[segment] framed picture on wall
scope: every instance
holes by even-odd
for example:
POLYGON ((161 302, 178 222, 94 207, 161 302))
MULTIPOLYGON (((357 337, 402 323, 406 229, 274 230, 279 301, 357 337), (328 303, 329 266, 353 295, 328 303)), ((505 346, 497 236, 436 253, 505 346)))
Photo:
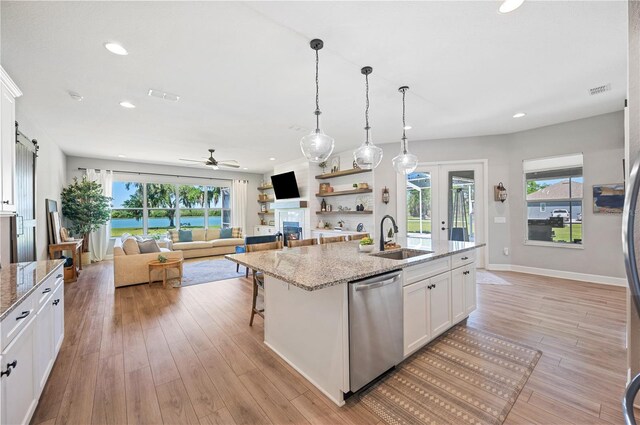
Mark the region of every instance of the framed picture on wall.
POLYGON ((594 214, 621 214, 623 210, 625 192, 623 183, 617 183, 615 184, 607 184, 593 185, 593 210, 594 214))

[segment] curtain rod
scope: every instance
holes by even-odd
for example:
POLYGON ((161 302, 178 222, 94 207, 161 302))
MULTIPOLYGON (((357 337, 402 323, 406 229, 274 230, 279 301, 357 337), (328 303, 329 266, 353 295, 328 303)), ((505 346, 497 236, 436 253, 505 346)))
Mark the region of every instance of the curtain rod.
MULTIPOLYGON (((209 177, 193 176, 173 174, 158 173, 146 172, 128 171, 118 170, 109 170, 114 173, 119 174, 128 174, 141 175, 160 176, 167 177, 186 178, 198 179, 213 180, 220 180, 231 181, 235 179, 223 178, 215 178, 209 177)), ((85 171, 88 169, 84 167, 78 167, 78 171, 85 171)), ((244 182, 249 180, 243 179, 244 182)), ((100 171, 100 168, 95 170, 100 171)))

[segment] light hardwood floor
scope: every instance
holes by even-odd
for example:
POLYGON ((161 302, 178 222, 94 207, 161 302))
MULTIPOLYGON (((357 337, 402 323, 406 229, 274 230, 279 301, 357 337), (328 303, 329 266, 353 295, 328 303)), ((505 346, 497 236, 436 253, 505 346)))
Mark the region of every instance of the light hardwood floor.
MULTIPOLYGON (((263 423, 284 424, 378 424, 381 420, 353 400, 341 408, 336 407, 291 368, 262 344, 262 318, 257 318, 252 329, 248 325, 251 302, 250 280, 236 279, 175 289, 156 284, 113 289, 112 263, 106 262, 86 267, 78 282, 65 285, 65 341, 32 420, 32 424, 143 424, 259 424, 263 423)), ((625 383, 624 327, 625 323, 625 289, 508 272, 496 273, 479 272, 479 280, 494 283, 478 285, 478 309, 468 320, 468 324, 538 348, 544 353, 507 419, 507 424, 623 423, 620 402, 625 383)))

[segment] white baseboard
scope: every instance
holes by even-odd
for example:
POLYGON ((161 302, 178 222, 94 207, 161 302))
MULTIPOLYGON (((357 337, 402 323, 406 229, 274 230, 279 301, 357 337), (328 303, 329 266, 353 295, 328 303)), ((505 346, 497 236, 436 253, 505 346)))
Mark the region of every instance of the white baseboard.
POLYGON ((509 264, 489 264, 486 270, 503 271, 510 271, 557 278, 574 280, 579 281, 625 287, 627 286, 627 282, 625 278, 620 278, 608 276, 581 273, 557 270, 547 269, 509 264))

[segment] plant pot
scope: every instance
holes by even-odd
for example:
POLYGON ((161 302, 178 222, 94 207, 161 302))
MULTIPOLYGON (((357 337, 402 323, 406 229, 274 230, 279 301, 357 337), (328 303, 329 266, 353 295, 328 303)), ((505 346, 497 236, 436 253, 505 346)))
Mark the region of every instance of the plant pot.
POLYGON ((373 251, 374 247, 374 245, 359 245, 359 251, 362 252, 369 253, 373 251))
POLYGON ((91 257, 90 252, 82 252, 81 257, 81 263, 83 267, 91 264, 91 257))

